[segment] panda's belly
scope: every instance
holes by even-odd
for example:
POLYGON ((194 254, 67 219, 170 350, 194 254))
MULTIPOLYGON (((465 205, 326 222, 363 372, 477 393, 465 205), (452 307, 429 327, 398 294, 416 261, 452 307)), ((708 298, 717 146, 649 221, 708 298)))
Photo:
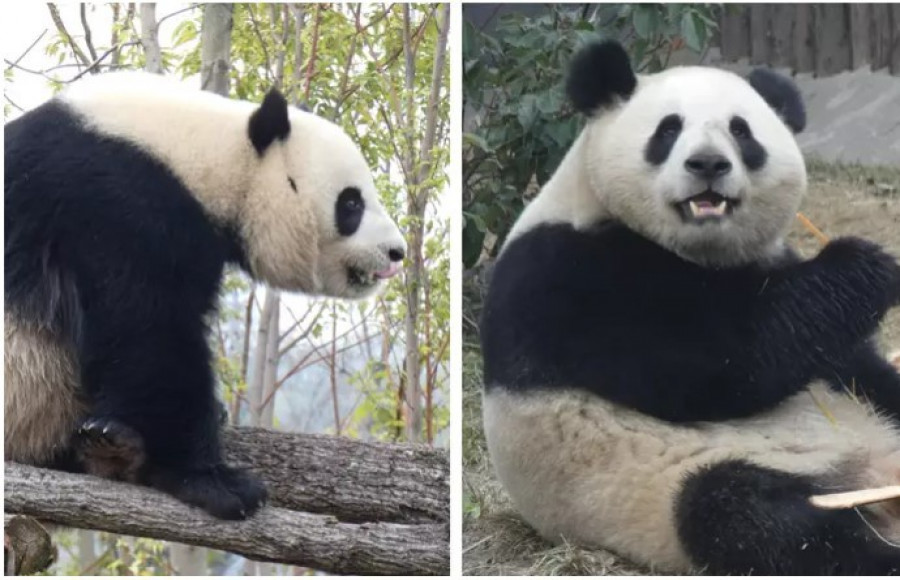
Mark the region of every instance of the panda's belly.
POLYGON ((809 391, 798 394, 775 411, 750 419, 723 423, 683 426, 667 423, 622 408, 594 396, 577 391, 513 395, 497 387, 484 397, 484 422, 488 447, 498 476, 522 515, 547 539, 613 549, 620 554, 663 571, 687 572, 692 565, 677 536, 674 510, 683 477, 700 467, 723 459, 742 458, 758 464, 797 473, 818 474, 824 482, 855 488, 900 482, 900 434, 863 405, 816 385, 809 391))
POLYGON ((70 348, 47 330, 21 320, 7 312, 5 318, 4 389, 4 451, 6 460, 39 465, 51 462, 68 442, 79 419, 83 417, 85 409, 79 398, 77 365, 70 348))

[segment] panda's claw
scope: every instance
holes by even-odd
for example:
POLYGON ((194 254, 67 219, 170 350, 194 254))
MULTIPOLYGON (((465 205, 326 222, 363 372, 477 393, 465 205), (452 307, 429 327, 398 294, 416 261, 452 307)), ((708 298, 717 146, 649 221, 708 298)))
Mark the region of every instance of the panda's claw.
POLYGON ((84 422, 76 433, 74 444, 76 456, 85 472, 105 478, 136 482, 146 460, 143 439, 139 433, 129 426, 114 419, 106 418, 91 418, 84 422))

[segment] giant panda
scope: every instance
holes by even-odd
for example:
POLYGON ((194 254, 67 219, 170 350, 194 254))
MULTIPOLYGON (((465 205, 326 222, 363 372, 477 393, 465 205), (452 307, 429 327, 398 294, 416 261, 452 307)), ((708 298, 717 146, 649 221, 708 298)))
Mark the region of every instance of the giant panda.
POLYGON ((575 108, 587 115, 586 125, 553 175, 515 223, 494 266, 481 320, 485 383, 483 417, 488 449, 497 475, 522 516, 546 539, 608 549, 659 572, 733 574, 890 574, 900 572, 900 501, 884 502, 857 509, 824 510, 809 501, 816 494, 900 484, 900 376, 876 351, 871 339, 886 311, 900 301, 900 266, 872 243, 853 238, 832 240, 813 260, 801 261, 783 241, 806 190, 805 163, 793 135, 805 127, 805 111, 798 91, 789 79, 761 68, 746 77, 707 67, 682 67, 636 76, 621 45, 597 41, 578 51, 571 64, 566 89, 575 108))
POLYGON ((225 465, 219 443, 219 412, 205 322, 213 311, 226 264, 237 264, 253 277, 274 287, 303 293, 356 299, 370 295, 399 270, 405 253, 405 239, 379 202, 372 175, 360 150, 340 128, 320 117, 289 106, 279 91, 271 90, 259 105, 227 99, 154 74, 110 73, 76 83, 63 93, 5 126, 5 458, 12 461, 71 469, 153 486, 221 518, 241 520, 265 502, 265 487, 252 475, 225 465))

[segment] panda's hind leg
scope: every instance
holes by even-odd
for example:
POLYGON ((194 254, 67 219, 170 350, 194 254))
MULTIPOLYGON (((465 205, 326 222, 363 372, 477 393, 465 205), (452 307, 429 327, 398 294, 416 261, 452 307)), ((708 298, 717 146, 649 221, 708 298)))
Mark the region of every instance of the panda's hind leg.
POLYGON ((853 510, 822 510, 811 505, 807 498, 820 491, 810 478, 758 466, 738 459, 711 465, 689 476, 685 481, 676 509, 679 537, 695 563, 713 574, 804 575, 893 575, 900 574, 900 549, 891 546, 875 535, 853 510))

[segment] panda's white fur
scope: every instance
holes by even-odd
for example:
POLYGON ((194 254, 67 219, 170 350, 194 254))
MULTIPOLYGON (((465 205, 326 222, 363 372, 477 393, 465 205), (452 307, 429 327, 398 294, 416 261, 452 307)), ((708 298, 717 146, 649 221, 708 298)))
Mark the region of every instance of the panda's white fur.
MULTIPOLYGON (((496 473, 523 517, 545 538, 555 543, 565 540, 580 545, 607 549, 663 572, 688 572, 696 568, 677 537, 674 511, 682 480, 701 466, 726 459, 744 459, 792 473, 821 475, 833 482, 855 490, 896 484, 900 475, 900 432, 863 403, 815 384, 774 411, 745 420, 685 426, 660 421, 582 392, 522 395, 496 390, 484 396, 485 436, 496 473)), ((896 502, 869 505, 864 512, 889 540, 900 544, 900 505, 896 502)))
MULTIPOLYGON (((700 467, 728 459, 747 459, 758 465, 817 477, 836 488, 860 489, 900 483, 900 430, 864 401, 816 383, 770 411, 745 419, 711 423, 671 423, 639 413, 578 389, 518 391, 493 384, 484 394, 484 430, 495 471, 522 516, 547 540, 609 549, 661 572, 682 573, 698 569, 677 536, 676 498, 686 478, 700 467)), ((783 239, 807 188, 804 161, 790 130, 745 79, 719 69, 682 67, 639 78, 632 96, 595 111, 557 170, 516 222, 503 248, 537 227, 558 222, 584 231, 603 219, 615 219, 689 261, 711 267, 775 260, 785 252, 783 239), (669 207, 702 191, 682 168, 687 157, 708 148, 730 159, 734 169, 724 180, 721 193, 742 201, 731 219, 715 224, 687 225, 669 207), (680 113, 685 127, 665 163, 656 171, 648 171, 643 149, 659 124, 661 113, 680 113), (729 120, 735 113, 745 117, 768 152, 767 165, 759 172, 748 172, 729 132, 729 120)), ((900 543, 900 500, 864 507, 861 512, 889 542, 900 543)))
POLYGON ((259 157, 247 136, 247 121, 258 104, 227 99, 167 77, 137 72, 124 72, 97 76, 74 85, 59 97, 84 116, 95 130, 135 142, 166 162, 210 213, 225 224, 239 223, 253 274, 277 287, 309 293, 352 298, 366 297, 382 283, 378 280, 365 290, 347 283, 348 264, 373 273, 389 268, 387 248, 405 248, 405 240, 380 203, 371 172, 361 152, 341 128, 318 116, 296 108, 290 108, 291 136, 272 145, 277 150, 259 157), (339 235, 334 225, 334 198, 346 187, 359 187, 365 202, 365 213, 358 231, 348 238, 339 235), (293 192, 284 176, 293 178, 298 191, 293 192))
POLYGON ((557 221, 586 226, 606 217, 614 217, 687 259, 705 264, 720 265, 743 263, 782 252, 782 239, 800 204, 807 183, 802 155, 788 128, 745 80, 728 71, 702 67, 676 67, 657 74, 638 76, 638 87, 626 106, 612 108, 591 119, 539 196, 525 209, 511 231, 507 243, 536 224, 557 221), (686 226, 666 205, 698 194, 694 181, 684 178, 682 162, 693 153, 709 146, 729 158, 734 168, 724 181, 722 193, 742 200, 743 211, 735 211, 734 218, 716 225, 686 226), (685 126, 667 162, 658 173, 648 174, 643 156, 644 146, 659 124, 658 110, 683 114, 685 126), (757 138, 765 144, 769 152, 767 171, 752 174, 743 168, 738 150, 728 134, 729 119, 736 113, 750 120, 757 138))
MULTIPOLYGON (((131 72, 100 75, 78 82, 56 97, 91 131, 122 139, 163 162, 218 225, 235 231, 240 238, 251 275, 276 287, 317 295, 351 298, 367 297, 384 285, 384 279, 396 273, 406 244, 402 234, 381 205, 369 167, 359 149, 338 126, 313 114, 290 107, 290 133, 258 152, 251 141, 247 123, 260 105, 223 98, 159 75, 131 72), (357 188, 366 206, 358 227, 351 235, 341 235, 336 224, 336 200, 344 188, 357 188), (348 277, 351 268, 363 273, 353 282, 348 277)), ((83 395, 74 340, 51 330, 45 321, 31 320, 13 314, 8 305, 5 318, 4 395, 4 447, 6 460, 42 465, 55 460, 67 447, 76 428, 90 412, 83 395)), ((7 173, 8 183, 17 177, 7 173)))
POLYGON ((85 406, 78 395, 79 387, 78 368, 71 345, 47 329, 20 319, 7 311, 4 318, 4 460, 35 464, 46 464, 65 444, 85 411, 85 406), (31 413, 21 412, 28 409, 37 410, 31 413))

